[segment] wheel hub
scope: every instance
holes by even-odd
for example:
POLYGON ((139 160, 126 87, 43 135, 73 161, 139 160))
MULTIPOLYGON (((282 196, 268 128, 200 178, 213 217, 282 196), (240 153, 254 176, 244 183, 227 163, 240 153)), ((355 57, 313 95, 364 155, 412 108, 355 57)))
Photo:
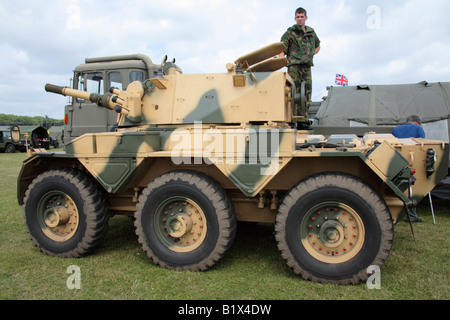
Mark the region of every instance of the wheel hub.
POLYGON ((47 209, 44 213, 44 221, 46 225, 50 228, 54 228, 65 224, 69 221, 70 217, 69 211, 64 207, 54 207, 56 208, 51 208, 47 209))
POLYGON ((78 209, 73 200, 66 194, 57 191, 53 191, 46 194, 39 203, 38 208, 38 220, 42 230, 50 239, 60 242, 70 239, 75 233, 79 224, 79 216, 78 209))
POLYGON ((342 242, 344 238, 344 229, 342 225, 335 221, 326 221, 320 228, 319 236, 323 243, 329 247, 338 247, 342 242))
POLYGON ((188 214, 182 213, 171 218, 167 221, 166 226, 166 231, 167 229, 169 235, 174 238, 180 238, 188 234, 192 228, 193 224, 192 220, 188 214))
POLYGON ((360 250, 364 242, 365 234, 364 227, 361 219, 357 212, 350 207, 342 203, 336 202, 325 202, 314 207, 304 216, 300 229, 301 240, 304 247, 311 255, 322 262, 331 263, 341 263, 347 261, 355 256, 360 250))
POLYGON ((201 245, 206 235, 207 228, 205 215, 199 205, 192 200, 180 197, 173 197, 161 204, 156 211, 155 218, 156 233, 160 241, 169 249, 176 252, 188 252, 194 250, 201 245))

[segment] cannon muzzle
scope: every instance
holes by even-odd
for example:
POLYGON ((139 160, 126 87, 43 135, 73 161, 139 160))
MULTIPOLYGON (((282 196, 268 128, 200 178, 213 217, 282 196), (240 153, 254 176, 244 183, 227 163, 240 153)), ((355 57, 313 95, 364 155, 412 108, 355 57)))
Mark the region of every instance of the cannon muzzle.
POLYGON ((65 88, 67 88, 68 87, 63 87, 50 84, 46 84, 45 86, 45 90, 48 92, 64 95, 66 95, 63 92, 65 88))

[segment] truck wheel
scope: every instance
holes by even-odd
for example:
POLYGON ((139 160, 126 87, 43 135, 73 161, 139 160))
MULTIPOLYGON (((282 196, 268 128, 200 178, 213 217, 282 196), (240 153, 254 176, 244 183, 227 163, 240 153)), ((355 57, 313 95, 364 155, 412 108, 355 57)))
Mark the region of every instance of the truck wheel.
POLYGON ((103 239, 107 231, 109 218, 108 208, 100 191, 94 182, 83 173, 73 170, 51 170, 40 175, 33 180, 25 195, 23 217, 30 237, 36 247, 45 254, 63 257, 80 257, 89 253, 95 249, 103 239))
POLYGON ((12 144, 8 144, 5 149, 5 153, 15 153, 16 151, 16 147, 12 144))
POLYGON ((231 246, 234 239, 236 228, 236 220, 233 206, 227 195, 219 185, 207 176, 195 172, 183 171, 175 171, 161 176, 150 183, 144 190, 139 199, 135 216, 136 233, 144 250, 153 261, 164 268, 195 271, 206 270, 216 264, 225 254, 231 246))
POLYGON ((382 266, 390 253, 393 240, 393 225, 390 213, 383 199, 370 187, 365 183, 354 177, 341 174, 328 173, 314 176, 300 183, 290 190, 281 204, 277 215, 275 228, 278 247, 287 263, 296 273, 305 279, 317 282, 344 284, 354 284, 364 281, 368 278, 367 268, 371 265, 382 266))

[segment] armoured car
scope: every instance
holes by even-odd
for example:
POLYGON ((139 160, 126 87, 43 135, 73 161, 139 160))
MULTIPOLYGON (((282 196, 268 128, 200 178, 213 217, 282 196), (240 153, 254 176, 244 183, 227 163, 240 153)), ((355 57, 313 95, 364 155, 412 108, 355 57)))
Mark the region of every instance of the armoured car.
POLYGON ((285 58, 273 57, 284 48, 282 43, 275 43, 245 55, 226 65, 226 72, 210 74, 182 74, 176 68, 142 82, 133 82, 124 90, 113 88, 107 94, 95 94, 49 84, 46 91, 91 101, 102 107, 116 111, 118 127, 115 132, 87 133, 69 142, 62 153, 37 153, 25 161, 18 179, 18 199, 29 235, 37 248, 46 254, 64 257, 80 257, 93 251, 101 242, 107 231, 109 217, 119 214, 134 216, 137 238, 148 257, 160 267, 178 270, 206 270, 217 264, 233 244, 238 221, 273 223, 278 247, 283 258, 296 274, 313 281, 346 284, 358 283, 368 278, 367 268, 374 265, 382 267, 393 245, 394 225, 410 207, 415 206, 447 173, 449 147, 447 142, 421 139, 398 139, 389 134, 367 134, 362 139, 354 135, 332 135, 326 138, 296 129, 298 104, 306 103, 301 88, 297 88, 287 73, 278 70, 287 64, 285 58))

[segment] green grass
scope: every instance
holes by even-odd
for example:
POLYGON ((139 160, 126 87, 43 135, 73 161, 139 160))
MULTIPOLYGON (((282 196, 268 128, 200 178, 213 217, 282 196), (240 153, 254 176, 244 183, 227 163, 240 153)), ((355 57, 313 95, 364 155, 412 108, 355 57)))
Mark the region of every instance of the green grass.
POLYGON ((272 224, 239 224, 236 240, 228 255, 214 268, 205 272, 179 272, 166 270, 156 266, 148 259, 138 243, 131 218, 118 216, 111 219, 109 233, 99 249, 89 256, 79 259, 66 259, 47 256, 40 253, 28 238, 22 218, 22 208, 18 206, 16 195, 16 180, 26 154, 0 154, 0 222, 0 299, 24 300, 59 299, 100 299, 202 300, 206 299, 233 300, 253 300, 257 299, 280 300, 342 300, 372 300, 449 299, 449 238, 450 216, 449 201, 434 201, 437 225, 433 225, 428 199, 421 202, 418 212, 424 223, 414 225, 416 240, 412 239, 409 224, 402 222, 396 225, 394 245, 389 258, 381 270, 381 289, 368 289, 366 285, 344 286, 311 283, 298 277, 287 267, 276 246, 272 224), (70 275, 66 272, 70 265, 77 265, 81 271, 81 290, 69 290, 65 284, 70 275))

